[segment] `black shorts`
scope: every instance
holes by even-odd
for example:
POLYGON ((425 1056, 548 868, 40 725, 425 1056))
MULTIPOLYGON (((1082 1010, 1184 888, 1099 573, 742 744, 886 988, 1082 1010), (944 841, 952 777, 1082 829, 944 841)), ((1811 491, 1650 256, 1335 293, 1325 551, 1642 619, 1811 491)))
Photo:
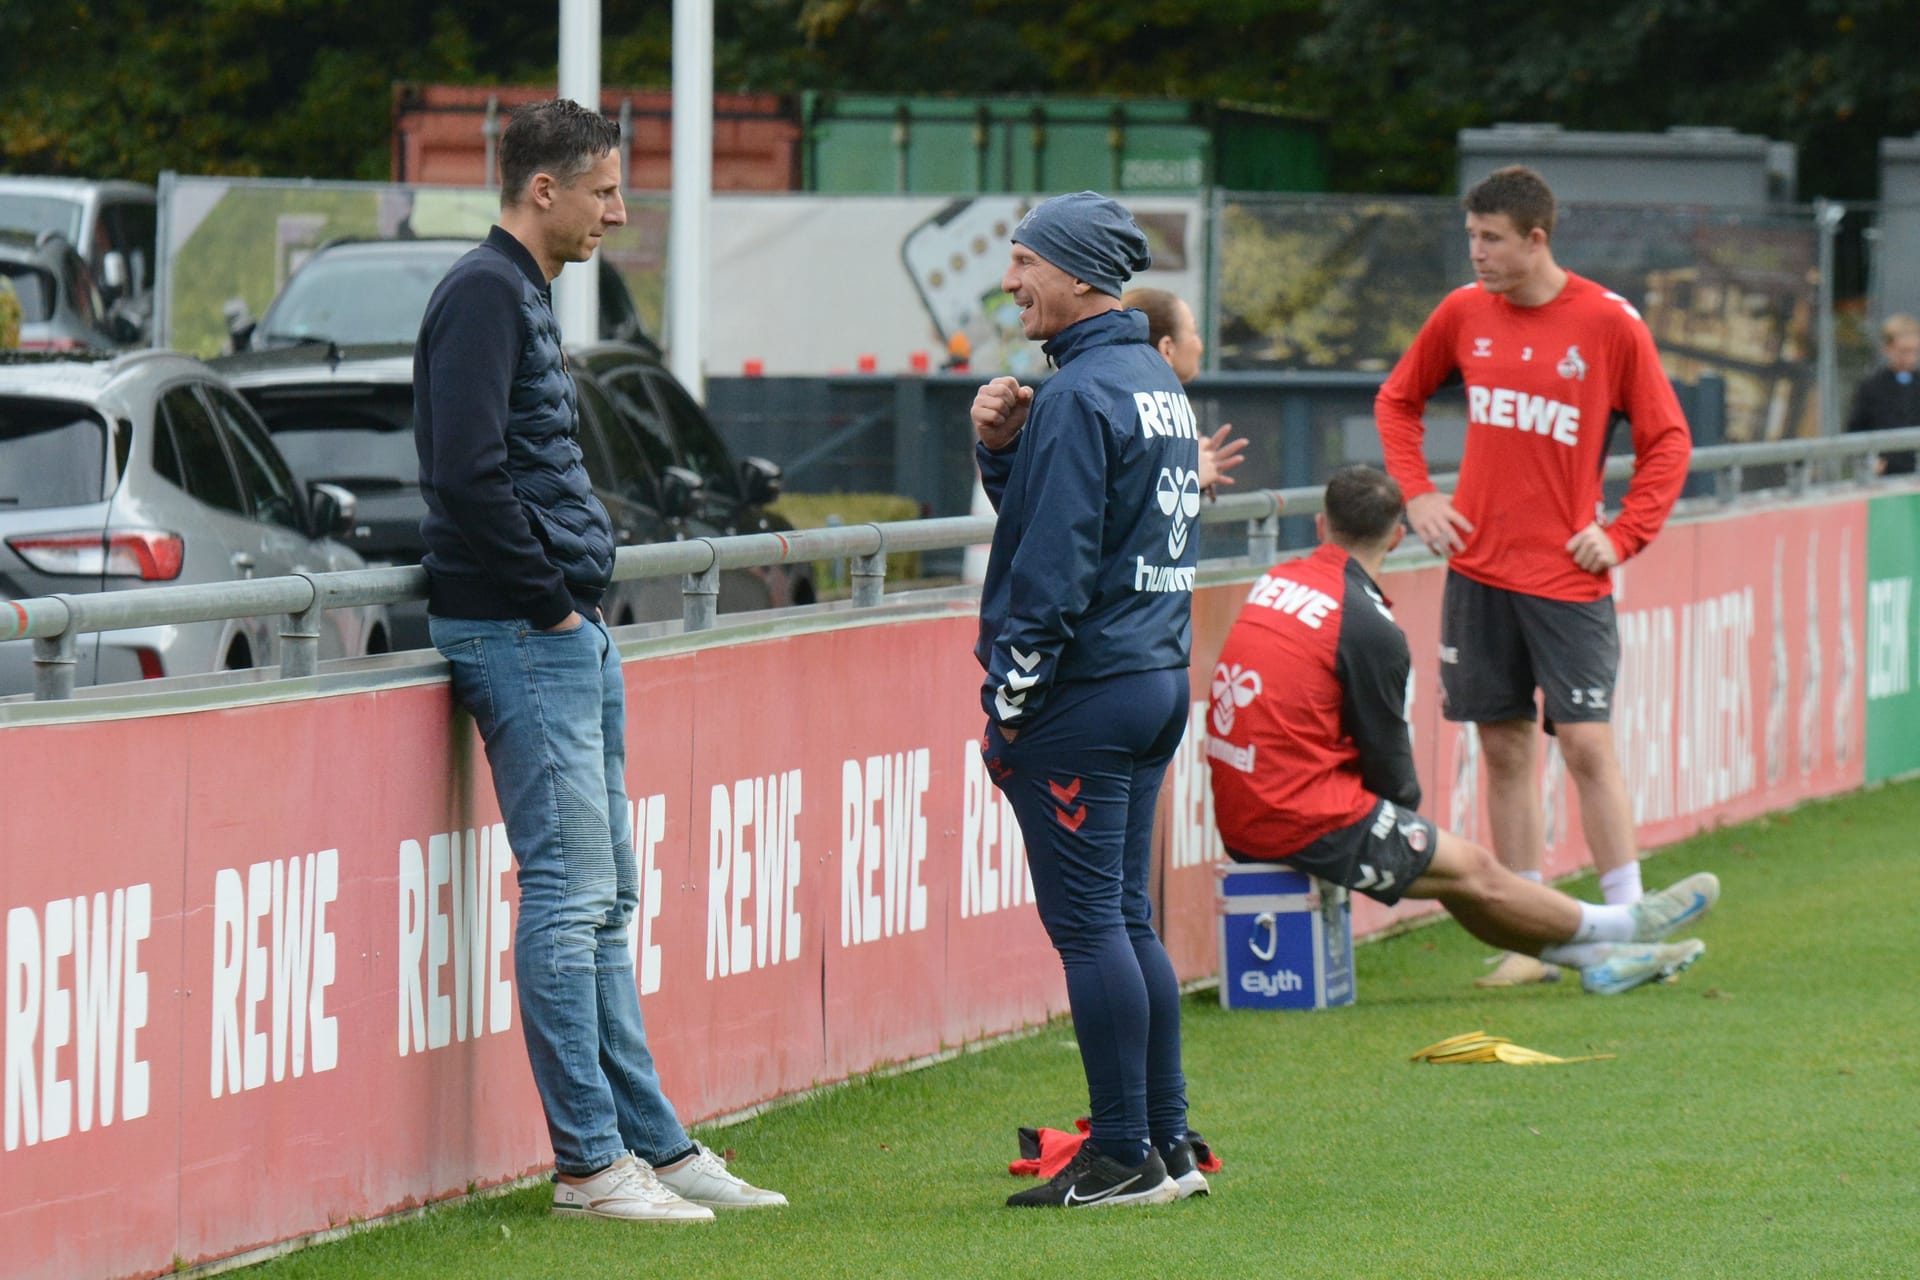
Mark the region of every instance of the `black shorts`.
POLYGON ((1562 601, 1490 587, 1449 570, 1442 601, 1440 670, 1444 716, 1448 721, 1482 723, 1536 718, 1535 689, 1540 691, 1549 733, 1557 723, 1607 722, 1610 718, 1619 662, 1619 638, 1612 597, 1589 602, 1562 601))
MULTIPOLYGON (((1322 836, 1308 846, 1277 861, 1291 868, 1358 892, 1389 906, 1398 902, 1409 886, 1427 871, 1437 849, 1438 830, 1431 821, 1380 798, 1362 820, 1322 836)), ((1244 863, 1266 861, 1229 848, 1233 861, 1244 863)))

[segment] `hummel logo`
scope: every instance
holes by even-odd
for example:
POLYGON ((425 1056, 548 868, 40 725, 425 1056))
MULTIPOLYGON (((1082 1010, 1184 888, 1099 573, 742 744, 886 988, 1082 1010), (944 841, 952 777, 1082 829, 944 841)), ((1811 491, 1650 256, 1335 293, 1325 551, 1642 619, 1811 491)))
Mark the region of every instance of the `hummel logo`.
POLYGON ((1082 1197, 1077 1195, 1077 1189, 1069 1187, 1063 1202, 1064 1207, 1095 1204, 1109 1199, 1125 1191, 1140 1180, 1140 1175, 1135 1175, 1125 1181, 1093 1195, 1082 1197))
POLYGON ((1056 818, 1068 831, 1077 833, 1087 816, 1086 805, 1080 804, 1070 812, 1065 806, 1072 805, 1081 790, 1082 780, 1075 777, 1067 786, 1049 778, 1049 788, 1057 803, 1056 818))

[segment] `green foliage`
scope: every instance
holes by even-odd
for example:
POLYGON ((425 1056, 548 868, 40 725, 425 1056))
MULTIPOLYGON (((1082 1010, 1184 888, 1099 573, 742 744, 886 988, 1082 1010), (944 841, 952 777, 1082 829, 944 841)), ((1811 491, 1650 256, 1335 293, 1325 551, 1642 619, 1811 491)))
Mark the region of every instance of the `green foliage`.
POLYGON ((1782 0, 1632 0, 1612 6, 1570 3, 1500 4, 1468 13, 1440 0, 1345 0, 1325 7, 1326 23, 1299 51, 1319 71, 1318 96, 1335 120, 1336 182, 1346 189, 1445 191, 1452 185, 1451 143, 1457 128, 1507 121, 1550 121, 1570 129, 1657 131, 1672 125, 1722 125, 1799 144, 1802 194, 1855 198, 1874 194, 1878 139, 1920 129, 1920 63, 1911 54, 1916 15, 1907 3, 1807 4, 1782 0))
POLYGON ((1226 233, 1220 240, 1220 304, 1225 321, 1219 341, 1223 367, 1383 368, 1409 342, 1440 295, 1450 286, 1458 253, 1457 216, 1451 203, 1407 200, 1369 204, 1278 198, 1242 201, 1225 207, 1226 233))
POLYGON ((23 314, 19 298, 10 280, 0 279, 0 351, 18 347, 23 314))
POLYGON ((1715 832, 1648 861, 1651 884, 1702 868, 1722 877, 1726 898, 1699 931, 1710 951, 1675 984, 1603 999, 1581 995, 1576 982, 1502 992, 1472 988, 1487 950, 1446 922, 1358 948, 1358 1004, 1316 1013, 1222 1012, 1210 991, 1185 1001, 1183 1035, 1194 1122, 1226 1162, 1207 1200, 1090 1214, 1002 1209, 1018 1125, 1068 1126, 1086 1102, 1078 1055, 1066 1026, 916 1072, 868 1077, 702 1136, 715 1150, 735 1149, 740 1174, 788 1193, 791 1209, 730 1214, 696 1230, 551 1220, 544 1183, 368 1232, 257 1268, 266 1277, 403 1280, 451 1275, 567 1277, 627 1274, 639 1249, 649 1272, 759 1277, 955 1277, 1067 1269, 1129 1276, 1268 1275, 1448 1280, 1462 1276, 1893 1277, 1911 1275, 1920 1235, 1912 1204, 1920 1049, 1911 1012, 1912 917, 1906 894, 1861 889, 1912 883, 1911 818, 1920 787, 1910 783, 1715 832), (1407 1060, 1418 1047, 1477 1028, 1559 1056, 1610 1052, 1614 1059, 1566 1066, 1435 1066, 1407 1060))
MULTIPOLYGON (((1441 0, 1072 0, 1041 6, 1026 0, 716 0, 714 45, 716 90, 1108 94, 1236 99, 1318 114, 1331 121, 1336 190, 1439 193, 1452 188, 1455 131, 1505 120, 1548 120, 1576 130, 1660 130, 1672 124, 1724 125, 1800 144, 1803 193, 1854 198, 1874 193, 1878 139, 1920 131, 1920 59, 1914 58, 1911 4, 1781 0, 1628 0, 1624 4, 1508 3, 1466 12, 1441 0)), ((392 86, 396 81, 553 84, 557 51, 557 7, 496 0, 401 0, 371 8, 355 0, 220 0, 163 6, 150 0, 0 1, 0 168, 151 179, 158 171, 379 179, 389 171, 392 86)), ((604 84, 665 87, 671 83, 671 7, 661 0, 605 0, 602 11, 604 84)))

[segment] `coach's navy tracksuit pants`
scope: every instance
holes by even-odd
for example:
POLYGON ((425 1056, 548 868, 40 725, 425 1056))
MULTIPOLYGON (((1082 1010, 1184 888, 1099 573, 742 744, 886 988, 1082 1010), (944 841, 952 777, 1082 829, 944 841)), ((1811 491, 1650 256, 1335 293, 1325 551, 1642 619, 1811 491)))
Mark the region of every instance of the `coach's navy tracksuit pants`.
POLYGON ((1185 669, 1168 669, 1057 686, 1037 719, 1009 745, 992 725, 987 729, 982 749, 990 775, 1013 807, 1024 837, 1038 912, 1063 962, 1070 1005, 1090 1095, 1091 1137, 1101 1151, 1130 1165, 1145 1159, 1148 1138, 1162 1147, 1186 1133, 1186 1087, 1181 1065, 1178 982, 1151 921, 1148 879, 1156 800, 1164 773, 1185 728, 1189 693, 1185 669))

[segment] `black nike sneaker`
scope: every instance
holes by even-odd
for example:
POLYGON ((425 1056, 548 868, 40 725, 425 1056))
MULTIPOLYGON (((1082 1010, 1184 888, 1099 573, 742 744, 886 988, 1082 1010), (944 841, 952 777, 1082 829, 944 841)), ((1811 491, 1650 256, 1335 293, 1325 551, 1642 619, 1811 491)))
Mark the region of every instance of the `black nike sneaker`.
POLYGON ((1168 1175, 1167 1166, 1158 1153, 1150 1150, 1145 1162, 1129 1168, 1084 1144, 1068 1165, 1047 1183, 1009 1196, 1007 1203, 1010 1207, 1061 1207, 1068 1208, 1169 1203, 1179 1197, 1179 1185, 1168 1175))
POLYGON ((1198 1167, 1199 1157, 1196 1151, 1196 1138, 1191 1135, 1175 1145, 1164 1159, 1168 1174, 1176 1182, 1179 1200, 1198 1195, 1204 1196, 1210 1193, 1209 1182, 1198 1167))

